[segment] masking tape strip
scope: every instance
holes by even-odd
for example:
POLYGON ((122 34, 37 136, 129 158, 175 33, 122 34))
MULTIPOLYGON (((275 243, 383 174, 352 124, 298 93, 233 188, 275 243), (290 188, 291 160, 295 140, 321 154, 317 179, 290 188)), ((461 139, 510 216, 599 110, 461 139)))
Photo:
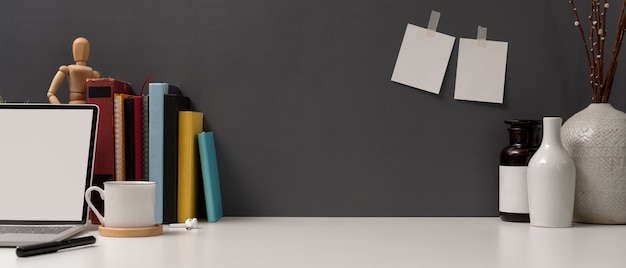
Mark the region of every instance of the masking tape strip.
POLYGON ((481 47, 486 47, 487 37, 487 27, 478 26, 477 33, 477 45, 481 47))
POLYGON ((431 11, 431 15, 428 23, 427 30, 427 35, 430 36, 434 36, 436 32, 438 25, 438 24, 440 17, 440 12, 434 11, 435 10, 431 11))

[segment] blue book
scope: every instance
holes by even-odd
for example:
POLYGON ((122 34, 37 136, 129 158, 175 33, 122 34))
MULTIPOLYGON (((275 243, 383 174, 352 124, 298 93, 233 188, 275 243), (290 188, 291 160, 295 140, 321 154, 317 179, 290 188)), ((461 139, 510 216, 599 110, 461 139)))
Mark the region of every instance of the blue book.
POLYGON ((163 224, 163 180, 164 130, 164 99, 166 94, 180 94, 177 88, 171 86, 167 83, 149 83, 148 101, 149 105, 148 116, 148 155, 148 165, 149 181, 156 181, 156 224, 163 224))
POLYGON ((208 221, 211 222, 217 222, 223 215, 222 201, 218 169, 216 152, 213 132, 203 132, 198 135, 199 156, 204 190, 208 221))

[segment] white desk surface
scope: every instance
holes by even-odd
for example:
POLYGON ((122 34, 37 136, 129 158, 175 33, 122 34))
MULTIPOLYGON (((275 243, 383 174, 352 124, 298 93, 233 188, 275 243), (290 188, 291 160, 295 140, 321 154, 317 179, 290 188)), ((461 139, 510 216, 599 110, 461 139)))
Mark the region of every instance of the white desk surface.
POLYGON ((576 224, 571 228, 553 229, 531 227, 527 224, 503 222, 496 218, 342 218, 226 217, 215 223, 201 223, 198 229, 190 230, 164 228, 164 235, 145 238, 111 238, 98 236, 94 228, 82 235, 93 235, 97 237, 96 245, 80 248, 63 250, 56 253, 23 258, 16 257, 14 248, 0 248, 0 268, 23 267, 87 267, 91 268, 108 267, 273 267, 360 267, 478 267, 482 268, 497 267, 626 267, 626 226, 576 224))

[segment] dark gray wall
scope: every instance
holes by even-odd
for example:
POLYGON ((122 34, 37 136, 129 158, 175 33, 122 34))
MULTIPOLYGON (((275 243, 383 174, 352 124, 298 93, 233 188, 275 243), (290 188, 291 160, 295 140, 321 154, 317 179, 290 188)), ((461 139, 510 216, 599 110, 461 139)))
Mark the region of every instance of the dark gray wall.
MULTIPOLYGON (((155 82, 168 82, 180 87, 196 109, 205 113, 207 129, 215 130, 225 211, 226 215, 277 216, 494 216, 498 209, 498 154, 508 141, 504 119, 521 118, 540 118, 544 115, 560 115, 565 119, 588 104, 591 97, 580 39, 567 1, 491 1, 441 0, 432 1, 386 0, 274 0, 252 1, 229 0, 177 1, 154 0, 114 1, 59 0, 55 1, 7 0, 0 4, 0 95, 12 101, 47 102, 46 91, 59 65, 72 64, 71 43, 75 37, 84 36, 92 43, 92 53, 88 64, 105 75, 130 82, 137 91, 146 77, 153 72, 155 82), (440 96, 391 82, 390 78, 407 22, 426 27, 431 10, 442 12, 438 31, 457 37, 475 38, 477 25, 488 26, 488 39, 509 42, 504 105, 453 100, 458 40, 455 46, 440 96)), ((622 65, 611 101, 617 108, 626 109, 624 69, 622 65)), ((60 97, 67 99, 65 83, 60 97)))

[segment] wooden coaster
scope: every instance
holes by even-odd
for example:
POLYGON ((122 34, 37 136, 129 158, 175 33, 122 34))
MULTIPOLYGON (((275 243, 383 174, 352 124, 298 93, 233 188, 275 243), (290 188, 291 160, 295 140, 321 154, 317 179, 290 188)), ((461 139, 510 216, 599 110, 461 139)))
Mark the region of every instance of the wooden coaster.
POLYGON ((163 230, 162 225, 156 225, 151 227, 137 228, 114 228, 99 226, 98 231, 100 236, 111 237, 140 237, 157 236, 162 234, 163 230))

